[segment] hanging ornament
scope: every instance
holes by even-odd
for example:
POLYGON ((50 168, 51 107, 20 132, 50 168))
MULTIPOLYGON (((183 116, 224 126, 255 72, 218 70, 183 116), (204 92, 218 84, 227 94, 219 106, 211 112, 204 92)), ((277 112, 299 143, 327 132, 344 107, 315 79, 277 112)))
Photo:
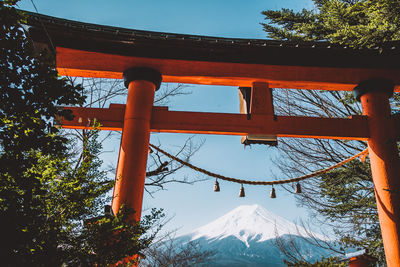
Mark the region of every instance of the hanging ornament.
POLYGON ((217 178, 214 185, 214 192, 220 192, 220 188, 219 183, 217 180, 217 178))
POLYGON ((274 187, 272 185, 272 188, 270 194, 270 198, 276 198, 276 195, 274 187))
POLYGON ((245 197, 245 193, 244 188, 242 183, 239 194, 239 197, 245 197))
POLYGON ((302 193, 302 191, 300 183, 297 183, 296 185, 295 192, 296 194, 301 193, 302 193))

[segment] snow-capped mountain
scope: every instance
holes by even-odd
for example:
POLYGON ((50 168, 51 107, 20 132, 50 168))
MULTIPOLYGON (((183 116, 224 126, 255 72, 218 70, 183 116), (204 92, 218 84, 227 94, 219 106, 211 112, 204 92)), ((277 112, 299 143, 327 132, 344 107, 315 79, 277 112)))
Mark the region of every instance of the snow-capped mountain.
MULTIPOLYGON (((285 235, 299 235, 307 237, 308 235, 305 229, 267 210, 259 205, 244 205, 238 207, 219 218, 206 225, 194 230, 191 234, 193 238, 190 240, 195 240, 204 237, 208 240, 213 239, 221 240, 229 236, 233 236, 245 243, 247 246, 249 241, 257 239, 257 242, 261 242, 285 235)), ((312 233, 319 239, 325 239, 322 235, 316 233, 312 233)))
MULTIPOLYGON (((284 241, 295 241, 302 255, 306 259, 314 260, 323 255, 327 255, 326 251, 307 242, 301 236, 308 238, 309 236, 304 228, 297 225, 273 213, 258 205, 246 205, 238 207, 219 218, 201 227, 196 229, 190 233, 177 238, 178 242, 183 243, 194 241, 199 242, 203 249, 212 250, 218 252, 214 262, 206 266, 284 266, 282 259, 286 258, 281 251, 276 247, 276 238, 278 237, 284 241)), ((317 233, 313 233, 316 238, 327 241, 327 238, 317 233)))

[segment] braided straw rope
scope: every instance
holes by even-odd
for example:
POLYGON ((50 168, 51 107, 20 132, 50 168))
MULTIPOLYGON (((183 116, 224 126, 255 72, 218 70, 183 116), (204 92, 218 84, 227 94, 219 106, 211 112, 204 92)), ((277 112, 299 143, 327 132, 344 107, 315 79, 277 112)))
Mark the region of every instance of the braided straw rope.
POLYGON ((204 169, 200 168, 182 160, 172 155, 158 147, 152 144, 148 144, 153 148, 168 157, 178 162, 183 165, 188 167, 194 170, 209 176, 212 177, 223 180, 242 184, 259 185, 271 185, 291 183, 296 182, 307 179, 312 177, 317 176, 330 171, 343 165, 359 157, 365 157, 368 153, 368 148, 342 161, 327 168, 313 172, 309 174, 290 179, 271 181, 252 181, 223 176, 219 174, 213 173, 204 169))

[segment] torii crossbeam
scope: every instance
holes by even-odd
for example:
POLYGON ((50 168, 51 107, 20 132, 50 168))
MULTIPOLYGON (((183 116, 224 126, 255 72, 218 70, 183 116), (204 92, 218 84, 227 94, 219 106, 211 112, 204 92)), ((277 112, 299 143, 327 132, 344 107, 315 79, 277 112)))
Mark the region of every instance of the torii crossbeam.
POLYGON ((104 130, 123 130, 112 208, 116 214, 121 204, 125 204, 136 210, 135 221, 140 219, 150 132, 201 133, 212 134, 347 139, 368 141, 368 145, 376 199, 387 263, 389 267, 400 266, 400 161, 396 142, 400 139, 400 117, 391 114, 389 100, 394 90, 400 92, 400 42, 395 42, 376 49, 352 49, 322 42, 298 43, 248 39, 233 39, 141 31, 76 22, 31 13, 28 21, 29 33, 37 45, 50 43, 56 51, 57 67, 60 75, 106 78, 124 78, 129 91, 126 105, 113 104, 107 109, 68 107, 76 115, 73 121, 62 121, 62 127, 82 129, 87 127, 83 122, 95 118, 101 123, 104 130), (168 82, 223 85, 250 87, 251 97, 249 114, 234 114, 168 111, 166 107, 153 107, 154 92, 160 87, 161 80, 168 82), (348 119, 281 116, 273 115, 271 88, 311 89, 326 90, 353 90, 362 104, 363 116, 353 116, 348 119))

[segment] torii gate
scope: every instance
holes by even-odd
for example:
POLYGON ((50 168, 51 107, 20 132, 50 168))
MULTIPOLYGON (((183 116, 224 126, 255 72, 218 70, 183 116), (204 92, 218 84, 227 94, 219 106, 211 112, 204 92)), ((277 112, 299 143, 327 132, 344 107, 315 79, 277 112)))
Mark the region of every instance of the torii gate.
POLYGON ((37 45, 48 42, 49 38, 57 53, 57 68, 61 75, 103 78, 123 78, 128 91, 127 105, 112 105, 107 109, 85 108, 70 108, 75 116, 74 121, 62 121, 63 128, 86 129, 79 119, 97 118, 104 130, 123 130, 112 207, 115 214, 123 203, 137 211, 133 219, 140 219, 150 132, 196 133, 211 134, 346 139, 368 141, 369 153, 381 230, 388 267, 400 266, 400 162, 396 141, 400 139, 400 117, 391 114, 389 100, 394 90, 400 92, 400 43, 391 43, 377 49, 353 49, 321 42, 303 43, 279 42, 270 40, 232 39, 132 30, 77 22, 29 13, 29 33, 37 45), (250 117, 246 114, 235 114, 169 111, 164 107, 153 107, 154 94, 162 80, 166 82, 251 87, 250 117), (284 116, 274 116, 271 88, 313 89, 324 90, 353 90, 357 99, 361 100, 364 115, 346 119, 284 116))

